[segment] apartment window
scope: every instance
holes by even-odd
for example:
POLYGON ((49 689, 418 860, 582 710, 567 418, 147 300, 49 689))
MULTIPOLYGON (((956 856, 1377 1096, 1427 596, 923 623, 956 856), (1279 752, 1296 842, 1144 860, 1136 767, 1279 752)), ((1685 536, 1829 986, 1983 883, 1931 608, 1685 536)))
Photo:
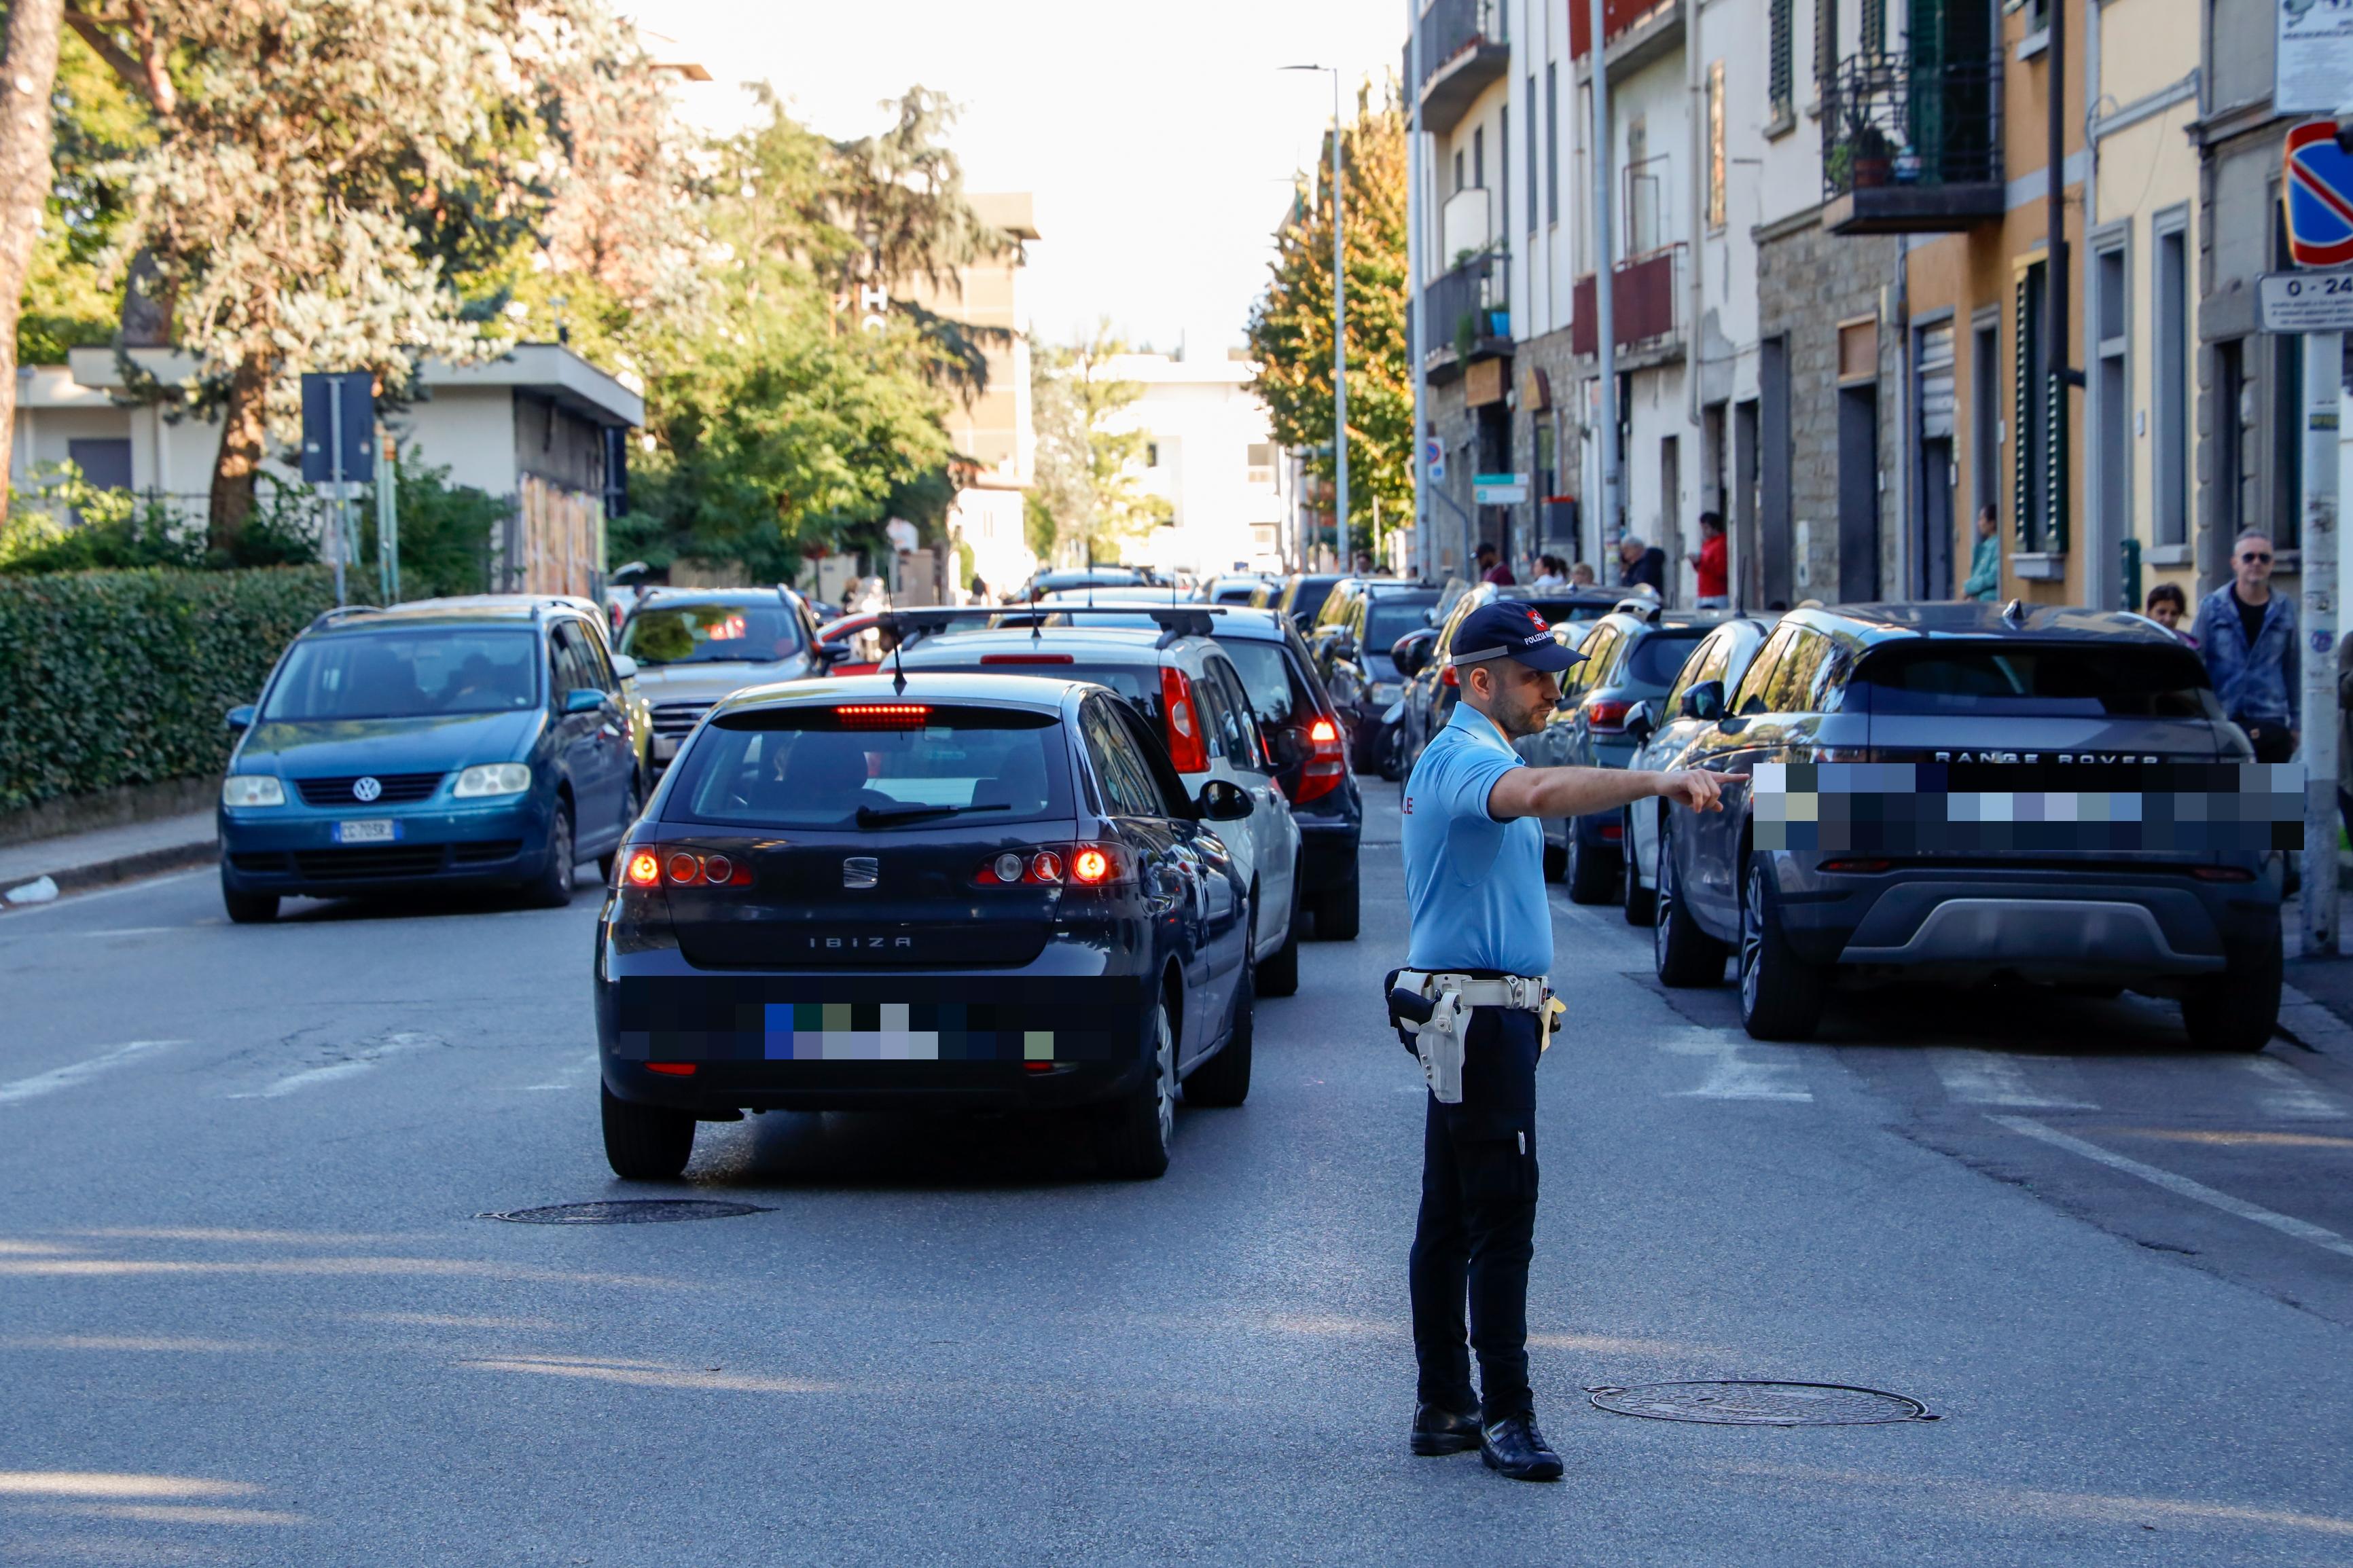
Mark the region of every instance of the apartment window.
MULTIPOLYGON (((2108 542, 2120 542, 2132 532, 2129 486, 2131 395, 2128 353, 2132 313, 2129 291, 2129 254, 2120 237, 2094 251, 2093 268, 2095 375, 2093 468, 2089 477, 2096 498, 2099 547, 2105 552, 2108 542)), ((2094 603, 2106 602, 2095 586, 2094 603)))
POLYGON ((1458 150, 1452 155, 1452 191, 1458 193, 1466 188, 1464 157, 1463 153, 1458 150))
POLYGON ((2152 458, 2154 542, 2163 547, 2187 544, 2190 490, 2190 443, 2189 408, 2189 298, 2186 208, 2158 217, 2154 260, 2152 458))
POLYGON ((1721 232, 1726 226, 1727 189, 1727 154, 1725 132, 1725 66, 1721 60, 1709 64, 1706 80, 1706 125, 1708 154, 1706 205, 1706 225, 1711 232, 1721 232))
POLYGON ((1508 205, 1511 195, 1509 159, 1510 145, 1507 105, 1498 109, 1498 187, 1496 222, 1495 227, 1499 248, 1504 247, 1509 231, 1508 205))
POLYGON ((1768 117, 1777 121, 1793 118, 1793 0, 1768 0, 1768 117))
POLYGON ((1559 139, 1556 69, 1556 63, 1547 61, 1545 73, 1545 142, 1551 153, 1546 163, 1546 222, 1557 224, 1559 218, 1559 139))
POLYGON ((1886 45, 1886 0, 1862 0, 1861 19, 1860 52, 1867 57, 1883 54, 1886 45))
POLYGON ((1839 23, 1838 0, 1815 0, 1815 78, 1817 95, 1826 93, 1835 78, 1838 60, 1838 37, 1839 23))
POLYGON ((1249 443, 1247 447, 1245 481, 1250 484, 1273 484, 1275 476, 1275 446, 1271 443, 1249 443))
POLYGON ((1485 142, 1483 127, 1476 127, 1473 132, 1472 156, 1473 187, 1486 189, 1485 168, 1485 142))
POLYGON ((2001 448, 2004 431, 2001 420, 1999 307, 1995 307, 1974 320, 1970 370, 1973 426, 1969 437, 1971 451, 1971 511, 1972 528, 1977 508, 2000 504, 2001 448))
POLYGON ((1156 469, 1161 467, 1161 449, 1158 442, 1147 442, 1145 447, 1146 468, 1156 469))
POLYGON ((1540 206, 1539 196, 1540 150, 1538 142, 1537 93, 1536 78, 1531 72, 1527 78, 1527 108, 1525 115, 1527 159, 1526 163, 1526 230, 1534 236, 1538 226, 1540 206))

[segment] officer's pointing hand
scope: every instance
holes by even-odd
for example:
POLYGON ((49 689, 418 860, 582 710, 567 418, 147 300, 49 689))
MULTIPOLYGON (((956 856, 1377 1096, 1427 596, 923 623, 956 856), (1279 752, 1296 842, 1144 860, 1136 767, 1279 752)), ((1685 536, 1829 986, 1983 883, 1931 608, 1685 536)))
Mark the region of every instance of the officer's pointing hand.
POLYGON ((1723 809, 1721 800, 1722 783, 1715 773, 1697 770, 1677 769, 1659 773, 1657 793, 1661 797, 1682 804, 1695 811, 1719 811, 1723 809))

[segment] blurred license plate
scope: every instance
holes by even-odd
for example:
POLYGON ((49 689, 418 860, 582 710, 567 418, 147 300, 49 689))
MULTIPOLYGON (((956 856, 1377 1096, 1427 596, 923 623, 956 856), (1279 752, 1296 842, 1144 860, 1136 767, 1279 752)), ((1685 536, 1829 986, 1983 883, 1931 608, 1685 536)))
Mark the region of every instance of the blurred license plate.
POLYGON ((334 829, 335 841, 341 844, 390 843, 399 838, 398 823, 395 818, 336 822, 334 829))
POLYGON ((674 758, 678 753, 680 742, 677 738, 666 736, 655 736, 652 744, 652 753, 657 759, 667 760, 674 758))

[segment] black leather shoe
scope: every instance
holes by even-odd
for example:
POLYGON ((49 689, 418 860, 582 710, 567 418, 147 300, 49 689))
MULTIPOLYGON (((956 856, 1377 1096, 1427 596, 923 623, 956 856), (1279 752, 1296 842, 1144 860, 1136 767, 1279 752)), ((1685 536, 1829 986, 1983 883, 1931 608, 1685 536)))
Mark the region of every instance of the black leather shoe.
POLYGON ((1409 1448, 1415 1456, 1434 1457, 1467 1452, 1481 1446, 1479 1422, 1472 1415, 1452 1413, 1427 1403, 1418 1405, 1409 1432, 1409 1448))
POLYGON ((1565 1472, 1561 1459, 1548 1446, 1531 1416, 1514 1416, 1486 1426, 1481 1429, 1481 1451, 1483 1463, 1512 1479, 1533 1481, 1557 1481, 1565 1472))

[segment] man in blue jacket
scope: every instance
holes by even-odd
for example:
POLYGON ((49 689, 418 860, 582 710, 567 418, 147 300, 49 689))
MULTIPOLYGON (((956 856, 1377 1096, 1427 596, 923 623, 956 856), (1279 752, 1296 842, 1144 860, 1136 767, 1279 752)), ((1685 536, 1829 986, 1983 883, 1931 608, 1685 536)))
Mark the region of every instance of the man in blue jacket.
POLYGON ((2232 547, 2232 580, 2206 596, 2200 605, 2195 629, 2199 648, 2225 713, 2249 734, 2258 762, 2281 763, 2292 759, 2298 742, 2295 715, 2300 691, 2300 649, 2295 606, 2284 595, 2273 593, 2270 584, 2274 555, 2272 539, 2261 531, 2250 529, 2239 534, 2232 547))

